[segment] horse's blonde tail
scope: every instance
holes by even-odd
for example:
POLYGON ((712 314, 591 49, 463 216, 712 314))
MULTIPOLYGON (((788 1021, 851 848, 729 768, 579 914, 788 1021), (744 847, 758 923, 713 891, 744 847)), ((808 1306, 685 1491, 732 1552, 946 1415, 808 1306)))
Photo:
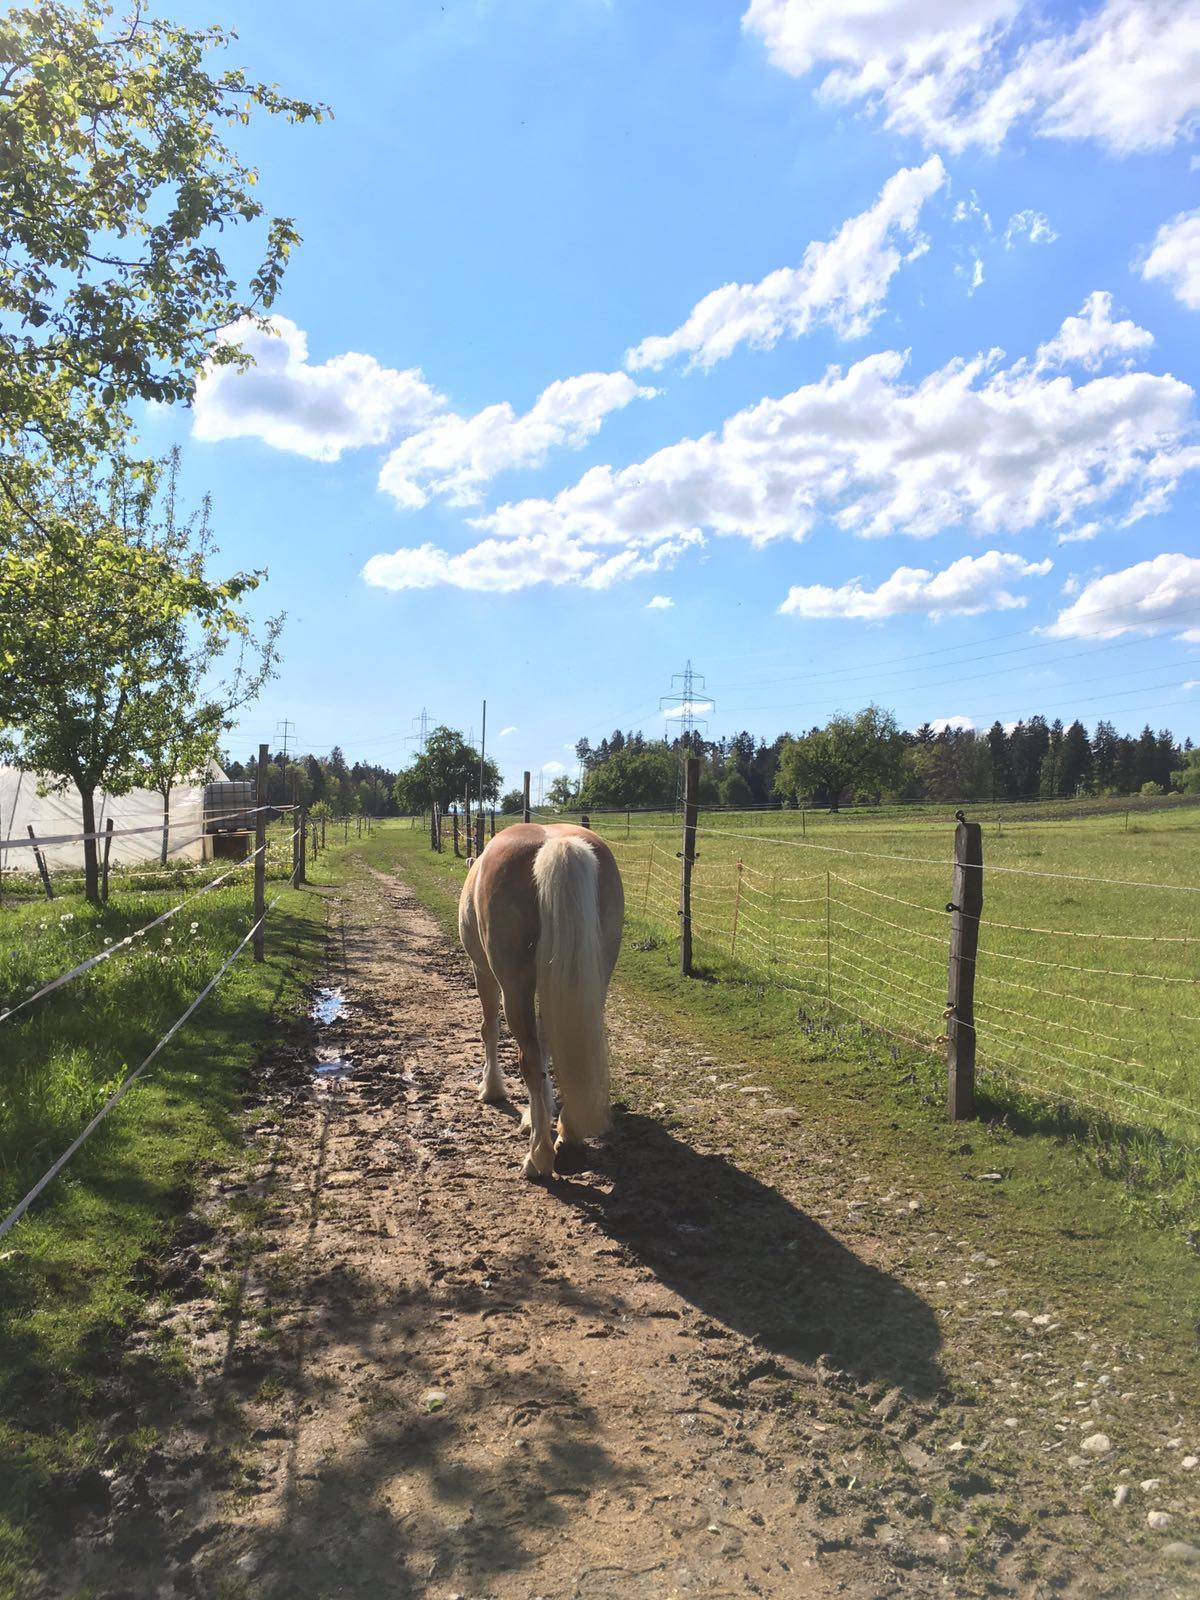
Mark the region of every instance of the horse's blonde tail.
POLYGON ((597 856, 585 839, 570 835, 553 837, 542 845, 533 861, 540 920, 537 984, 545 1040, 549 1048, 562 1105, 564 1127, 569 1136, 580 1139, 601 1133, 609 1126, 609 1069, 604 1020, 607 977, 604 969, 599 906, 597 856))

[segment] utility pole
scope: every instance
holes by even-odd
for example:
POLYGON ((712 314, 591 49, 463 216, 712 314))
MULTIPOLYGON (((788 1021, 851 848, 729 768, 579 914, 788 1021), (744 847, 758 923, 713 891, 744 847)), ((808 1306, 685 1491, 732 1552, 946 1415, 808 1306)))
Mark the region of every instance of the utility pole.
POLYGON ((277 722, 277 732, 281 737, 281 748, 280 753, 286 763, 289 753, 289 744, 290 736, 295 733, 296 725, 292 719, 284 718, 277 722))
POLYGON ((418 716, 414 716, 411 720, 418 730, 410 737, 419 743, 421 751, 425 751, 427 743, 429 715, 424 706, 418 716))

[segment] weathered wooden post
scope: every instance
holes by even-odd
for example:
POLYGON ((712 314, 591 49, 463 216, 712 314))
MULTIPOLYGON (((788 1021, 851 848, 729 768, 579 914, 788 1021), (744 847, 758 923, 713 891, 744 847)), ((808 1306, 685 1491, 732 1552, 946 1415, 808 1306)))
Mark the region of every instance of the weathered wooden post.
POLYGON ((643 902, 643 916, 648 918, 648 906, 653 860, 654 845, 652 840, 648 844, 647 863, 647 870, 643 902))
POLYGON ((825 923, 826 963, 826 994, 827 1002, 831 1000, 832 985, 831 968, 831 878, 830 869, 826 870, 825 923))
POLYGON ((322 817, 320 827, 320 848, 323 853, 327 847, 326 832, 327 818, 322 817))
MULTIPOLYGON (((40 875, 43 888, 47 899, 51 901, 54 897, 45 857, 35 841, 33 848, 34 859, 40 875)), ((31 840, 35 840, 35 832, 32 824, 27 824, 28 835, 31 840)))
POLYGON ((496 811, 494 805, 490 811, 490 826, 489 837, 494 839, 496 830, 496 811))
POLYGON ((307 859, 306 845, 307 839, 308 819, 307 808, 302 807, 299 813, 296 841, 297 848, 295 884, 307 883, 306 873, 307 859))
POLYGON ((738 860, 736 867, 737 872, 735 902, 733 912, 730 958, 736 957, 736 944, 742 887, 743 865, 742 861, 738 860))
POLYGON ((252 942, 254 962, 261 963, 265 958, 265 888, 267 773, 269 754, 268 744, 259 745, 256 779, 255 845, 253 887, 253 915, 256 927, 252 942))
POLYGON ((586 829, 590 827, 590 820, 588 812, 581 812, 581 826, 586 829))
POLYGON ((683 812, 683 848, 681 854, 681 887, 680 910, 681 935, 680 968, 682 976, 692 976, 692 927, 691 904, 692 871, 695 859, 695 838, 697 822, 697 800, 699 784, 699 758, 690 755, 685 763, 684 807, 683 812))
POLYGON ((453 850, 456 858, 460 855, 459 842, 459 821, 457 809, 452 815, 453 827, 453 850))
POLYGON ((530 820, 530 772, 526 770, 523 774, 523 794, 522 821, 527 824, 530 820))
POLYGON ((106 819, 104 848, 102 857, 101 882, 101 898, 103 903, 107 904, 109 896, 109 871, 112 840, 114 824, 111 816, 106 819))
POLYGON ((475 853, 477 857, 482 854, 485 842, 485 815, 481 802, 477 809, 475 823, 475 853))
POLYGON ((979 926, 983 905, 983 860, 981 824, 969 823, 961 810, 956 813, 952 899, 947 908, 951 915, 951 923, 946 1020, 948 1087, 948 1115, 952 1122, 972 1117, 975 1109, 976 1028, 974 1013, 974 989, 979 926))

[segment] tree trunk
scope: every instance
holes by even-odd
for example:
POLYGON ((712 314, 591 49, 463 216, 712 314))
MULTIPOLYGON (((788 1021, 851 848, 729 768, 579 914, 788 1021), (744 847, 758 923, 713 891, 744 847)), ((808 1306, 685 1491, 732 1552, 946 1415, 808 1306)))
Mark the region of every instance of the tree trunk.
POLYGON ((99 875, 94 796, 94 785, 79 783, 78 787, 81 800, 84 840, 85 895, 88 901, 95 905, 100 905, 99 875))
POLYGON ((163 802, 163 827, 161 849, 161 865, 166 866, 168 860, 169 846, 170 812, 169 805, 170 785, 162 792, 163 802))

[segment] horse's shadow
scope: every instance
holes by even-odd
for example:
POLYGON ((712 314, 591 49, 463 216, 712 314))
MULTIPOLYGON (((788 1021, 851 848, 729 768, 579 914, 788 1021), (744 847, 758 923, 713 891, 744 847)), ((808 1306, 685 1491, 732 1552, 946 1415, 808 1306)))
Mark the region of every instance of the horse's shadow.
POLYGON ((601 1147, 588 1151, 590 1169, 613 1179, 611 1194, 583 1182, 553 1181, 553 1192, 588 1215, 666 1285, 698 1309, 777 1354, 810 1363, 820 1357, 860 1382, 899 1385, 912 1396, 933 1396, 945 1383, 937 1357, 941 1341, 935 1316, 924 1300, 901 1282, 864 1261, 817 1222, 771 1188, 720 1155, 698 1153, 650 1117, 618 1108, 613 1132, 601 1147))

